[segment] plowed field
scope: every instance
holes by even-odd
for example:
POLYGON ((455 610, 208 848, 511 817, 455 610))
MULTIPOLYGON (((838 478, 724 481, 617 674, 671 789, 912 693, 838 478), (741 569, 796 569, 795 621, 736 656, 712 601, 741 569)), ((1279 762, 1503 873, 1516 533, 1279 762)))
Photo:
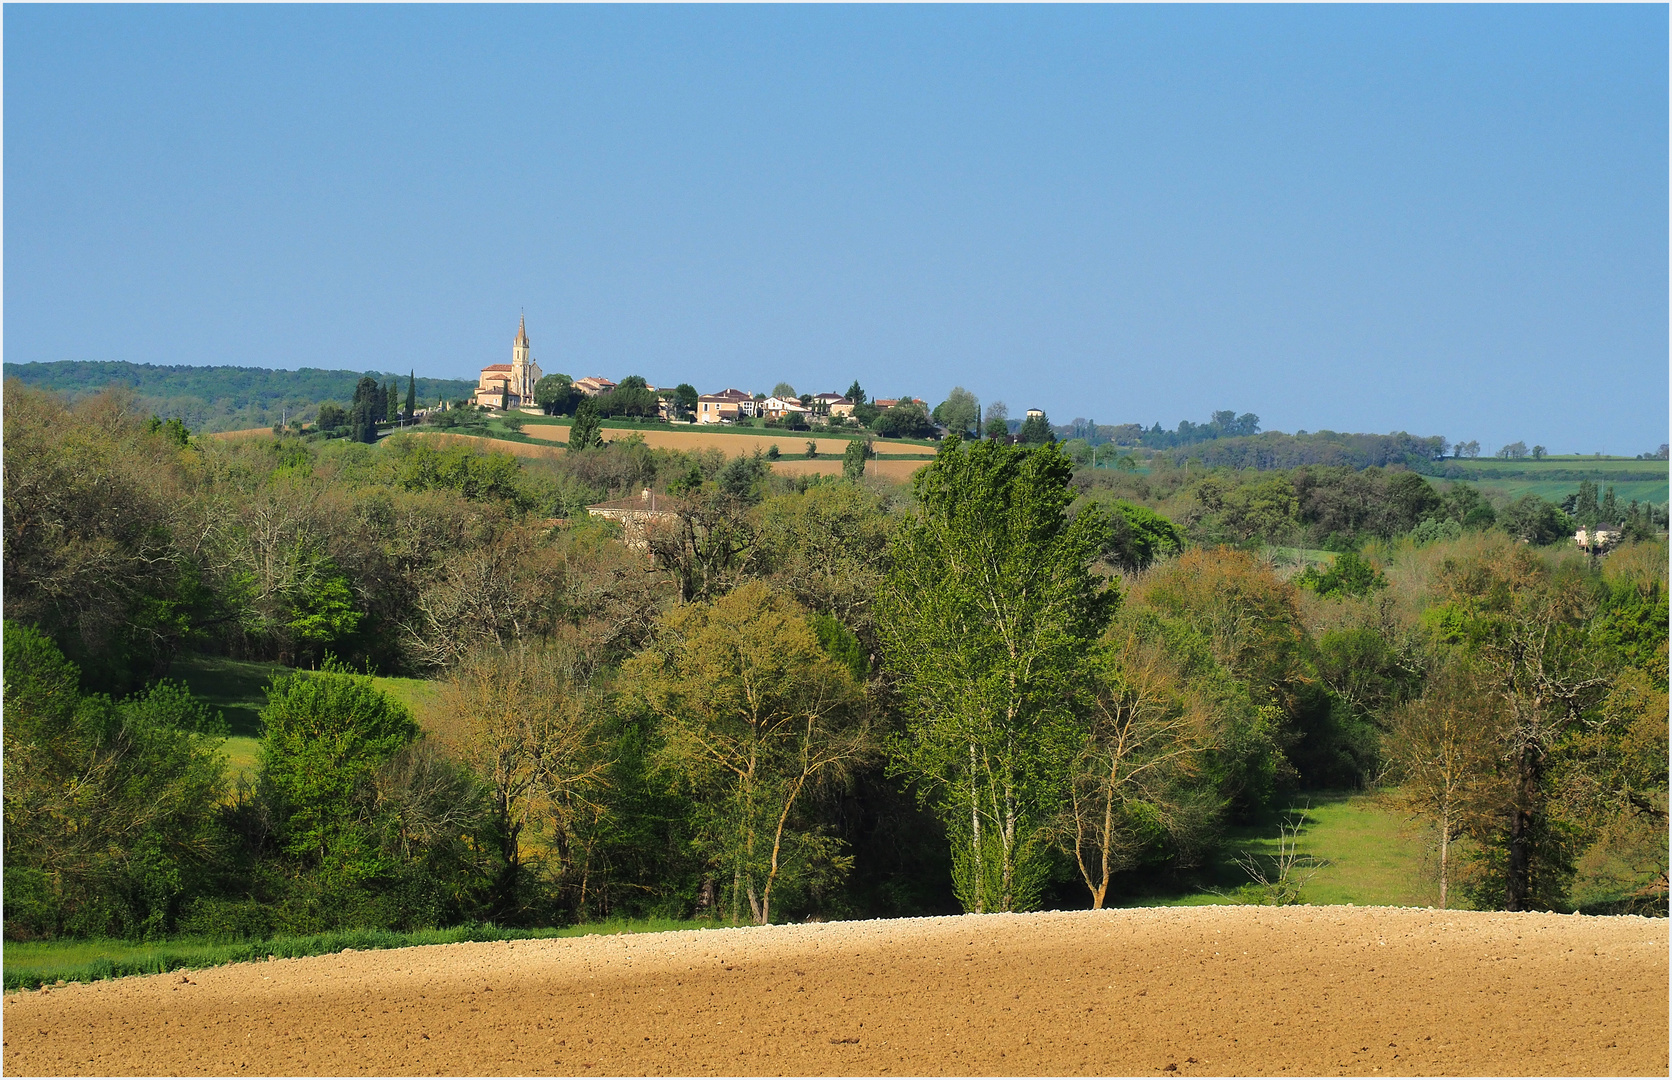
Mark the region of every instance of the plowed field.
MULTIPOLYGON (((768 450, 770 446, 777 445, 786 457, 801 458, 808 441, 815 442, 819 455, 839 461, 850 440, 841 438, 819 437, 808 432, 774 431, 753 432, 729 427, 696 425, 667 428, 649 427, 641 429, 605 428, 602 435, 607 441, 639 433, 648 446, 685 451, 718 449, 732 456, 768 450)), ((911 442, 877 439, 872 442, 876 453, 920 455, 926 459, 934 456, 937 448, 911 442)), ((567 444, 570 429, 567 424, 530 424, 523 429, 529 437, 567 444)))
POLYGON ((4 1067, 9 1074, 119 1073, 350 1074, 1428 1074, 1667 1075, 1668 1066, 1668 938, 1666 920, 1394 909, 1213 907, 909 920, 444 946, 275 961, 6 996, 4 1067))

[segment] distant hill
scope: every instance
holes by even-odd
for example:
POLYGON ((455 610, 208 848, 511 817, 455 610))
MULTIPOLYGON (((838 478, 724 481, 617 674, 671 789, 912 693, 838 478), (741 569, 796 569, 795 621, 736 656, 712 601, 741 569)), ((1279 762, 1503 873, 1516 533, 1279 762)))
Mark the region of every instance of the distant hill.
POLYGON ((1356 469, 1401 464, 1421 470, 1443 454, 1446 440, 1437 436, 1423 437, 1401 432, 1384 435, 1325 431, 1291 434, 1275 431, 1208 439, 1169 453, 1177 464, 1189 459, 1211 466, 1263 469, 1287 469, 1310 465, 1347 466, 1356 469))
MULTIPOLYGON (((348 406, 359 378, 369 375, 383 384, 396 379, 403 401, 408 379, 405 373, 365 372, 303 368, 294 371, 228 366, 157 365, 98 361, 58 361, 3 365, 3 377, 77 398, 115 386, 129 388, 139 397, 141 406, 163 418, 179 417, 192 432, 212 432, 269 426, 288 414, 291 419, 311 417, 320 404, 328 401, 348 406)), ((468 396, 476 386, 468 380, 416 379, 416 393, 419 404, 433 404, 439 399, 454 400, 468 396)))

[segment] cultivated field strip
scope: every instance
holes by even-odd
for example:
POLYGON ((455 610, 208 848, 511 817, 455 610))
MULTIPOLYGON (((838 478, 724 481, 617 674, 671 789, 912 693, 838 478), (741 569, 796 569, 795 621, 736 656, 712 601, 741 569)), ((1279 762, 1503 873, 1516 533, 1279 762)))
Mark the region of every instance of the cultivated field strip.
POLYGON ((278 961, 9 995, 4 1003, 6 1071, 27 1074, 1272 1074, 1426 1074, 1667 1075, 1668 934, 1666 920, 1373 908, 1205 907, 884 921, 430 947, 278 961))

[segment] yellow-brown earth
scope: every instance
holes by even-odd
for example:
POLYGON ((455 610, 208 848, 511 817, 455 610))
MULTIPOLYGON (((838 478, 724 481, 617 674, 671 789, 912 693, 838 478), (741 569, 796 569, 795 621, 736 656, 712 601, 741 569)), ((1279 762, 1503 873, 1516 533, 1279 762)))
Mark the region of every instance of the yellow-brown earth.
POLYGON ((7 995, 4 1006, 4 1069, 11 1074, 1161 1074, 1445 1074, 1666 1075, 1668 1070, 1668 923, 1664 920, 1349 907, 1295 908, 1206 907, 862 922, 429 947, 267 962, 7 995))

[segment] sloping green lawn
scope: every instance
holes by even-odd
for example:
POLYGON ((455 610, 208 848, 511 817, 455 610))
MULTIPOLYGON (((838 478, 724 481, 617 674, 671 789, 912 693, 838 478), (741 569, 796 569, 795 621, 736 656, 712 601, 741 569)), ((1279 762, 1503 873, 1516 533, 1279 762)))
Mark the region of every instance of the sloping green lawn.
MULTIPOLYGON (((262 731, 259 714, 267 702, 267 689, 274 677, 290 670, 282 665, 186 653, 175 660, 170 676, 186 683, 191 692, 225 714, 231 733, 222 748, 229 758, 229 776, 235 783, 238 777, 253 779, 262 731)), ((405 704, 419 722, 438 702, 437 686, 432 680, 374 677, 376 687, 405 704)))
POLYGON ((1314 794, 1299 801, 1275 822, 1233 830, 1218 861, 1207 871, 1207 886, 1203 891, 1169 895, 1127 896, 1118 901, 1123 906, 1186 906, 1261 902, 1247 872, 1236 860, 1250 855, 1269 869, 1278 851, 1278 832, 1283 821, 1298 823, 1298 851, 1316 861, 1317 870, 1300 894, 1302 903, 1401 906, 1433 906, 1438 904, 1438 890, 1423 830, 1387 804, 1383 796, 1367 794, 1314 794))
POLYGON ((172 665, 171 676, 184 682, 193 694, 224 713, 234 737, 257 738, 260 734, 259 712, 266 704, 266 688, 274 676, 289 670, 279 664, 245 661, 190 653, 179 656, 172 665))

